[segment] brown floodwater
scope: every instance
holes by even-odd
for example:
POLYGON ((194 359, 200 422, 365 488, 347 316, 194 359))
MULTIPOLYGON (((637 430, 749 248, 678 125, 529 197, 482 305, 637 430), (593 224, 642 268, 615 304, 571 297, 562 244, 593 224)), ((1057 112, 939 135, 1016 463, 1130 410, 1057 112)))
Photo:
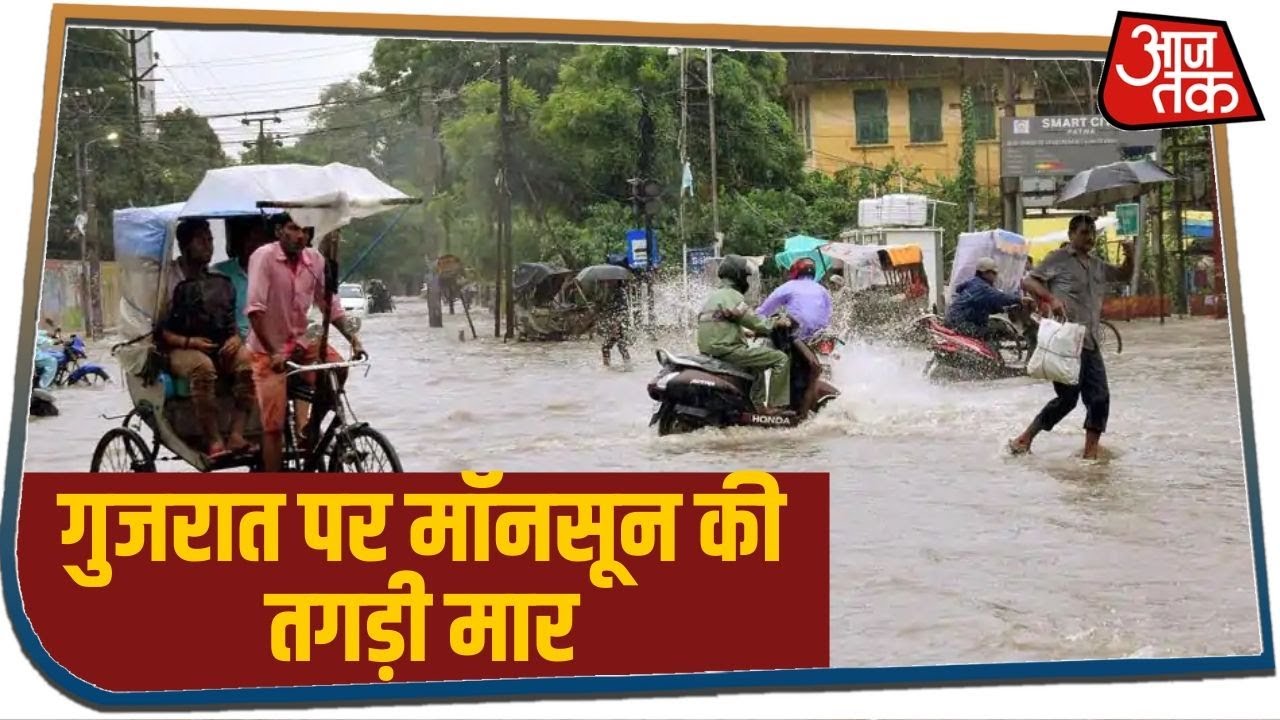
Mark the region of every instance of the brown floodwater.
MULTIPOLYGON (((992 383, 932 384, 921 376, 925 352, 852 341, 835 368, 835 381, 845 395, 822 416, 797 430, 736 429, 660 439, 647 424, 652 408, 644 386, 657 370, 653 347, 689 350, 690 337, 671 332, 633 348, 633 369, 604 369, 594 343, 505 344, 493 338, 492 315, 475 314, 479 340, 457 338, 463 315, 447 316, 445 329, 429 329, 423 302, 403 298, 396 313, 366 318, 361 336, 375 363, 367 376, 354 375, 348 389, 355 411, 393 441, 407 471, 615 470, 727 471, 747 467, 831 474, 831 662, 843 667, 1036 660, 1253 654, 1261 648, 1236 391, 1227 323, 1203 319, 1120 323, 1125 352, 1107 357, 1112 397, 1111 425, 1101 462, 1080 461, 1082 408, 1038 442, 1033 455, 1015 458, 1003 453, 1004 442, 1022 428, 1053 393, 1046 384, 1020 378, 992 383)), ((102 414, 124 414, 131 405, 120 385, 56 390, 61 416, 31 422, 25 467, 41 471, 86 471, 97 439, 112 425, 102 414)), ((119 372, 101 344, 90 355, 119 372)), ((181 463, 165 463, 161 470, 185 471, 181 463)))

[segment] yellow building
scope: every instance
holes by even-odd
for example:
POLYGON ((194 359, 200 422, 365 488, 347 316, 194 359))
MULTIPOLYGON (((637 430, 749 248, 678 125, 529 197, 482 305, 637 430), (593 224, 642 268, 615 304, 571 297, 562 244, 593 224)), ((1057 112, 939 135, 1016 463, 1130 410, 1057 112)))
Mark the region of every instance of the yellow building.
MULTIPOLYGON (((942 176, 954 176, 958 171, 962 139, 962 89, 968 84, 973 90, 978 137, 975 165, 979 185, 994 189, 999 187, 1000 174, 999 119, 1005 114, 1003 61, 982 59, 935 58, 807 53, 789 56, 788 87, 792 119, 808 150, 808 168, 830 174, 851 166, 882 167, 895 160, 906 166, 920 166, 929 180, 942 176)), ((1012 92, 1017 117, 1036 114, 1032 85, 1024 80, 1012 92)))

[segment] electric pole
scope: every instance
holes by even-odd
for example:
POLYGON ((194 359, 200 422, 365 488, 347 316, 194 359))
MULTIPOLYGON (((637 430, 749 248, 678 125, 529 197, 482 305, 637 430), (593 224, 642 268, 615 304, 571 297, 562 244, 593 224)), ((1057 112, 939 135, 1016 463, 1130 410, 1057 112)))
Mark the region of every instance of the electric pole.
POLYGON ((717 159, 715 108, 714 72, 713 67, 713 52, 711 48, 707 48, 706 53, 708 104, 709 143, 710 155, 710 181, 713 235, 717 249, 716 253, 719 257, 721 245, 718 206, 717 159))
POLYGON ((148 77, 157 67, 157 63, 151 63, 149 67, 139 74, 138 46, 152 35, 154 31, 148 31, 139 35, 136 30, 131 29, 126 31, 117 31, 117 34, 130 46, 130 65, 127 80, 131 85, 132 93, 132 102, 135 136, 140 138, 142 134, 142 128, 140 111, 141 83, 146 82, 159 82, 161 79, 148 77))
MULTIPOLYGON (((1002 175, 1001 179, 1003 203, 1003 228, 1017 234, 1021 233, 1020 177, 1006 177, 1002 175)), ((1015 79, 1011 61, 1006 60, 1002 63, 1004 86, 1004 117, 1009 118, 1016 117, 1016 103, 1014 99, 1015 89, 1015 79)))
POLYGON ((499 119, 500 143, 499 200, 501 243, 503 248, 502 259, 502 280, 506 290, 504 300, 506 320, 504 341, 514 338, 514 301, 512 295, 513 254, 512 249, 512 214, 510 188, 508 178, 511 166, 510 147, 510 97, 508 57, 508 48, 501 44, 499 52, 500 96, 500 115, 499 119))
MULTIPOLYGON (((687 133, 688 111, 687 93, 688 89, 687 76, 686 53, 685 48, 680 48, 680 96, 681 116, 678 140, 679 150, 679 171, 681 175, 681 179, 678 214, 678 224, 681 243, 682 257, 682 274, 684 298, 688 298, 688 259, 687 238, 685 224, 685 205, 684 172, 688 163, 687 150, 687 133)), ((685 306, 682 304, 682 314, 685 306)))
MULTIPOLYGON (((259 164, 267 164, 267 151, 268 143, 265 131, 265 124, 269 122, 277 124, 282 122, 280 117, 272 115, 263 115, 258 117, 247 116, 241 119, 242 125, 248 126, 254 123, 258 123, 258 137, 256 141, 247 141, 243 143, 246 148, 252 149, 256 148, 259 164)), ((279 146, 280 142, 273 139, 272 144, 279 146)))
POLYGON ((427 200, 423 205, 423 220, 424 246, 426 250, 427 276, 428 326, 434 328, 443 328, 443 316, 441 304, 442 287, 436 265, 440 256, 438 235, 435 231, 429 209, 430 199, 434 197, 439 171, 441 155, 438 140, 438 98, 424 94, 420 101, 420 110, 424 136, 423 194, 427 200))

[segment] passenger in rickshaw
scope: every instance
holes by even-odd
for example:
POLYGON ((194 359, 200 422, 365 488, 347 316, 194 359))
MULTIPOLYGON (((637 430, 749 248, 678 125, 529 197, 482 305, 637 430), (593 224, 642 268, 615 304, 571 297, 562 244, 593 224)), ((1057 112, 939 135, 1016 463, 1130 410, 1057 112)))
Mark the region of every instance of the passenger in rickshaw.
POLYGON ((1021 294, 1003 292, 994 287, 999 275, 994 259, 984 257, 977 262, 976 276, 958 285, 944 321, 946 326, 964 335, 980 340, 990 345, 994 339, 988 322, 990 315, 1001 312, 1010 306, 1019 306, 1026 301, 1021 294))
MULTIPOLYGON (((283 435, 287 404, 286 361, 300 364, 316 363, 319 353, 318 343, 309 343, 305 337, 308 325, 307 311, 313 306, 323 308, 325 301, 325 260, 318 250, 306 247, 307 235, 286 212, 271 218, 275 241, 258 249, 249 260, 247 312, 251 326, 249 341, 263 433, 263 461, 266 472, 279 471, 282 465, 283 435)), ((329 320, 350 343, 354 358, 365 355, 360 340, 348 322, 336 292, 329 301, 329 320)), ((342 358, 331 345, 327 347, 325 362, 341 362, 342 358)), ((308 427, 299 444, 306 447, 314 440, 314 428, 308 427)), ((322 406, 314 417, 320 418, 329 399, 317 394, 315 401, 322 406)), ((314 373, 302 373, 303 382, 315 385, 314 373)), ((345 372, 339 371, 340 381, 345 381, 345 372)))
POLYGON ((250 325, 247 314, 248 268, 249 259, 256 250, 271 241, 266 225, 260 217, 244 220, 228 222, 228 259, 212 266, 213 271, 225 275, 231 280, 236 292, 236 320, 241 340, 248 340, 250 325))
POLYGON ((212 256, 213 240, 208 221, 188 218, 180 223, 176 232, 180 253, 177 263, 183 279, 176 285, 158 329, 160 343, 167 353, 170 374, 189 380, 193 404, 206 446, 206 455, 213 460, 228 453, 250 452, 254 450, 243 436, 254 401, 254 384, 250 355, 237 330, 235 319, 235 290, 230 279, 221 274, 209 272, 208 264, 212 256), (216 392, 219 376, 232 376, 235 413, 225 444, 220 432, 216 392))

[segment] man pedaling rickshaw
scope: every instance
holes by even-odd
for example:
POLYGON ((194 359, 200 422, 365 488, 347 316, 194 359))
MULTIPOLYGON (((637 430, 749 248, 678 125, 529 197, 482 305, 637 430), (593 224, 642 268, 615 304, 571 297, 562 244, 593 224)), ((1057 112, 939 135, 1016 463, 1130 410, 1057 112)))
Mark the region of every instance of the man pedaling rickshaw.
POLYGON ((977 262, 976 276, 960 284, 956 289, 944 322, 947 327, 969 337, 983 341, 999 355, 994 345, 994 337, 988 323, 990 315, 1004 311, 1007 307, 1020 305, 1033 306, 1034 301, 1019 294, 1003 292, 994 287, 999 275, 994 259, 984 257, 977 262))
POLYGON ((742 330, 748 330, 758 335, 767 335, 775 327, 791 327, 791 320, 784 315, 773 322, 755 314, 745 301, 745 293, 749 288, 750 267, 742 256, 728 255, 722 261, 717 273, 721 283, 704 304, 698 317, 697 337, 699 352, 754 373, 756 378, 751 387, 752 401, 762 414, 781 414, 787 412, 790 399, 789 356, 780 349, 749 346, 742 330))

